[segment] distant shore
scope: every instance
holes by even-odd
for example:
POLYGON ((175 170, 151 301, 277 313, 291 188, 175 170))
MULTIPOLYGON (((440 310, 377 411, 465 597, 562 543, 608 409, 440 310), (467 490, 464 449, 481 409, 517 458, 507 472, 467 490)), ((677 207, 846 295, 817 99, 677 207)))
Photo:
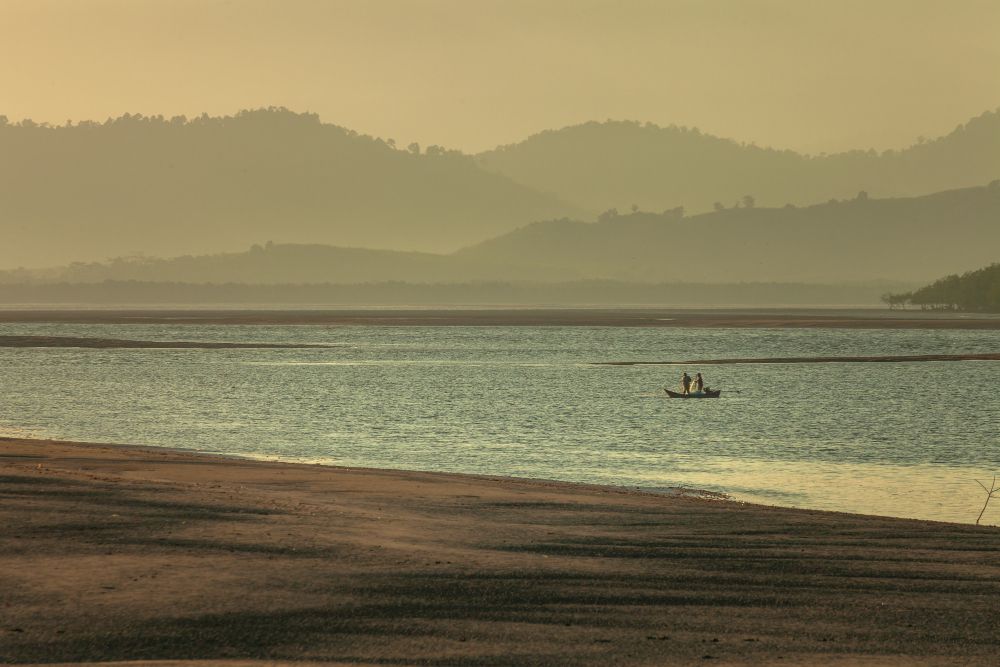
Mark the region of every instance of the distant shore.
POLYGON ((75 307, 60 310, 47 307, 36 309, 0 309, 0 323, 149 324, 363 326, 591 326, 616 327, 754 328, 907 329, 1000 330, 1000 315, 963 314, 935 311, 904 311, 881 309, 756 308, 720 308, 704 309, 628 307, 614 308, 501 308, 495 307, 469 308, 271 309, 190 309, 186 308, 82 309, 75 307))
POLYGON ((891 363, 945 361, 1000 361, 1000 353, 967 353, 959 354, 897 355, 845 357, 795 357, 708 359, 682 361, 626 361, 592 362, 592 365, 626 366, 657 365, 719 365, 742 364, 781 364, 804 363, 891 363))
POLYGON ((1000 597, 1000 528, 761 506, 592 486, 467 475, 333 467, 206 457, 190 451, 0 438, 0 553, 3 557, 0 662, 11 664, 206 659, 223 666, 251 660, 324 662, 329 664, 570 665, 761 664, 818 665, 995 665, 1000 597))

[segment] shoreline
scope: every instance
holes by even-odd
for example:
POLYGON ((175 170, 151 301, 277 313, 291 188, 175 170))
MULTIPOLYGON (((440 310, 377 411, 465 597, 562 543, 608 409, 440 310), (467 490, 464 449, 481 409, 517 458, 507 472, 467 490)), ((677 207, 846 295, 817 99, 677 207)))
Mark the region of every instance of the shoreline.
POLYGON ((0 324, 23 323, 221 325, 372 326, 554 326, 692 328, 791 328, 1000 330, 1000 314, 958 313, 931 311, 906 311, 865 309, 809 308, 717 308, 711 309, 656 307, 532 308, 424 308, 320 309, 304 310, 152 308, 120 309, 47 308, 43 309, 0 309, 0 324))
POLYGON ((261 660, 391 664, 508 665, 702 664, 708 655, 723 664, 784 664, 798 665, 992 664, 996 656, 1000 594, 1000 528, 777 507, 559 482, 246 460, 175 449, 17 439, 0 440, 2 590, 0 660, 9 664, 211 659, 221 665, 261 660))

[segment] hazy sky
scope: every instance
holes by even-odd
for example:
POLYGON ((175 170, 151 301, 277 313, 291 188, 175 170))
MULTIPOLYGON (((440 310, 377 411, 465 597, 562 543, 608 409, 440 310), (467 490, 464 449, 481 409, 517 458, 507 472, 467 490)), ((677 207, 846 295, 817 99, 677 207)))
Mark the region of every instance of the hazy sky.
POLYGON ((921 135, 935 138, 1000 103, 1000 1, 705 0, 673 1, 503 0, 0 0, 0 115, 59 123, 132 113, 174 115, 229 115, 240 109, 273 105, 318 113, 322 120, 406 144, 415 141, 473 152, 522 139, 535 132, 596 119, 630 119, 700 127, 703 132, 813 153, 846 149, 904 147, 921 135))

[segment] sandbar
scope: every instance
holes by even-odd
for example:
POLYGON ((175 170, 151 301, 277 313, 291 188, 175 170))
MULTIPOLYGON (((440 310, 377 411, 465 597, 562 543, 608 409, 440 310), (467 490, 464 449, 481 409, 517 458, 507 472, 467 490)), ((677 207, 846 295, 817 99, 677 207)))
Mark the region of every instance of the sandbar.
POLYGON ((310 661, 325 664, 444 665, 995 665, 1000 647, 1000 528, 749 505, 692 494, 657 494, 622 488, 468 475, 348 468, 203 456, 194 451, 4 438, 0 443, 0 664, 161 661, 165 664, 235 665, 310 661))
POLYGON ((319 344, 261 343, 243 343, 200 341, 158 341, 85 337, 26 335, 17 336, 0 335, 0 348, 45 348, 54 347, 108 349, 290 349, 313 348, 330 348, 338 346, 319 344))

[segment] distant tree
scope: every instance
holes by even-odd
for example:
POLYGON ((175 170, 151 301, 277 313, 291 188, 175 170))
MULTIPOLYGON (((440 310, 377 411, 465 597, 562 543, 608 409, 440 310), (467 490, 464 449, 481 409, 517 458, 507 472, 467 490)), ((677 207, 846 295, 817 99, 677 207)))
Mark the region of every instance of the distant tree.
POLYGON ((672 217, 683 218, 685 211, 685 206, 678 206, 671 209, 664 211, 663 215, 668 217, 672 217))
POLYGON ((607 222, 614 218, 619 216, 618 208, 611 208, 604 212, 598 216, 598 222, 607 222))
POLYGON ((743 204, 747 208, 753 208, 755 205, 755 198, 750 195, 745 195, 742 199, 743 204))
POLYGON ((713 203, 713 207, 715 211, 720 211, 724 210, 724 206, 721 202, 717 201, 713 203))
POLYGON ((396 147, 396 143, 394 139, 390 138, 386 140, 386 143, 390 148, 395 149, 396 147))
POLYGON ((891 309, 899 307, 905 310, 905 307, 911 297, 910 293, 902 294, 885 293, 880 296, 880 300, 884 303, 891 309))
POLYGON ((639 208, 637 204, 633 204, 632 203, 631 208, 632 213, 634 213, 638 212, 639 208))
POLYGON ((859 191, 859 192, 856 198, 857 201, 864 202, 868 201, 869 197, 868 193, 865 191, 859 191))
POLYGON ((409 152, 416 155, 420 153, 420 147, 418 143, 416 142, 412 142, 408 147, 409 152))
POLYGON ((431 145, 425 149, 425 155, 436 156, 444 154, 444 149, 439 146, 435 145, 431 145))
POLYGON ((738 199, 734 204, 733 208, 736 209, 740 208, 740 203, 738 199))

